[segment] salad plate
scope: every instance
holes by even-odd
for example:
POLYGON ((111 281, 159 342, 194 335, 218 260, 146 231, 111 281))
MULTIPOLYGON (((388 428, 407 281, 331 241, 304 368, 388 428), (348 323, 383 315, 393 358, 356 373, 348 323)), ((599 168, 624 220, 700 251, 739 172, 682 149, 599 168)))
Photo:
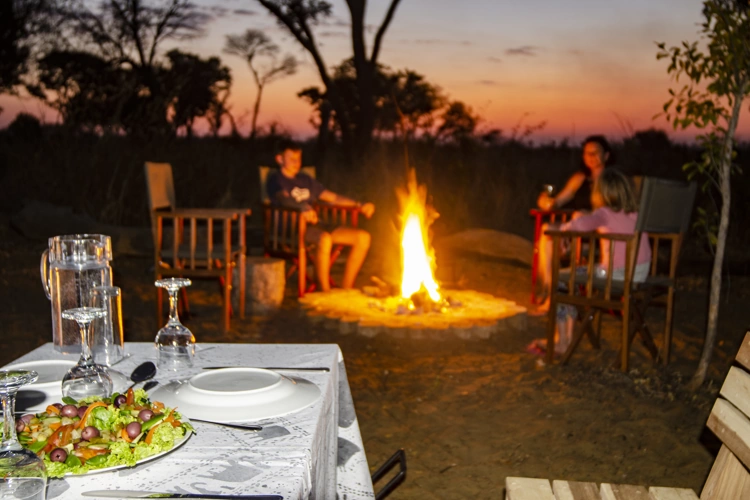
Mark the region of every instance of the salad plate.
MULTIPOLYGON (((193 430, 188 430, 184 436, 175 440, 172 448, 144 458, 137 461, 134 467, 157 459, 165 455, 172 453, 185 444, 193 434, 193 430)), ((123 464, 97 469, 93 469, 81 474, 77 474, 70 472, 65 473, 65 477, 71 477, 86 476, 105 472, 109 472, 131 467, 130 465, 123 464)), ((182 417, 181 421, 184 423, 190 423, 186 417, 182 417)))
POLYGON ((192 424, 179 412, 158 401, 151 401, 143 389, 129 390, 124 394, 116 394, 109 398, 90 397, 79 401, 64 397, 62 402, 49 405, 43 411, 25 414, 17 419, 17 423, 23 423, 23 428, 17 428, 18 439, 22 446, 33 452, 43 459, 49 477, 76 476, 94 474, 132 467, 154 460, 174 451, 186 443, 194 433, 192 424))
POLYGON ((274 371, 257 368, 238 367, 213 370, 196 375, 186 381, 177 381, 159 386, 150 396, 168 406, 178 408, 181 413, 192 418, 224 423, 252 421, 280 416, 300 410, 314 403, 321 395, 320 389, 313 383, 303 379, 286 377, 274 371))

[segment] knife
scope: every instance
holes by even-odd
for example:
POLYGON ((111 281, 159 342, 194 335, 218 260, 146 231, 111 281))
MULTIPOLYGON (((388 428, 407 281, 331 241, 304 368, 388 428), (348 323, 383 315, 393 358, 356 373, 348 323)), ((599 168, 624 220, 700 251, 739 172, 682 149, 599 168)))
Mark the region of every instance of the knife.
POLYGON ((253 494, 248 495, 238 494, 184 493, 158 492, 147 491, 125 490, 95 490, 91 491, 82 492, 82 496, 95 497, 120 498, 187 498, 239 500, 283 500, 283 496, 277 495, 253 494))
POLYGON ((252 367, 230 366, 212 366, 208 367, 203 367, 204 370, 210 370, 232 368, 256 368, 269 370, 292 371, 317 371, 330 372, 330 368, 326 367, 252 367))
POLYGON ((234 428, 253 431, 260 431, 264 428, 262 426, 249 424, 237 424, 220 422, 200 419, 192 418, 191 416, 190 421, 193 421, 205 423, 234 428))

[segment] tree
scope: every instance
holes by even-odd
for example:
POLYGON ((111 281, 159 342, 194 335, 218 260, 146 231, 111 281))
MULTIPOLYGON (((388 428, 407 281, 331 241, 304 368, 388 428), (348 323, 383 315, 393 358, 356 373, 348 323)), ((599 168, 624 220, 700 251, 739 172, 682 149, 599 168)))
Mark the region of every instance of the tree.
MULTIPOLYGON (((159 50, 166 41, 191 39, 201 35, 209 17, 198 11, 197 7, 188 0, 109 0, 99 3, 96 9, 89 8, 90 2, 83 0, 57 0, 58 5, 53 10, 59 18, 60 32, 56 53, 71 52, 81 54, 88 53, 128 75, 131 81, 125 90, 130 91, 125 102, 121 117, 128 130, 149 135, 156 133, 169 133, 171 128, 167 120, 167 110, 170 104, 170 97, 162 85, 162 67, 159 50)), ((31 88, 32 94, 44 99, 44 95, 39 88, 31 88)))
POLYGON ((479 116, 475 115, 470 107, 459 101, 454 101, 449 104, 442 115, 442 123, 438 128, 438 137, 448 141, 460 144, 464 143, 472 137, 477 125, 480 120, 479 116))
POLYGON ((259 112, 262 94, 265 86, 273 81, 296 73, 297 67, 297 61, 293 56, 288 54, 279 60, 280 49, 260 30, 249 29, 242 35, 227 35, 224 52, 242 57, 246 62, 253 75, 257 91, 252 117, 250 138, 255 138, 257 127, 257 119, 259 112))
POLYGON ((174 49, 166 54, 171 66, 164 76, 165 82, 164 87, 168 89, 172 97, 172 108, 173 112, 172 123, 175 130, 184 126, 188 137, 192 136, 194 123, 197 118, 204 117, 218 106, 223 106, 224 96, 228 94, 231 84, 231 76, 229 68, 222 66, 219 58, 213 57, 204 60, 195 55, 186 53, 174 49))
POLYGON ((659 43, 657 59, 666 58, 670 63, 667 71, 677 81, 682 75, 688 79, 687 83, 677 91, 670 89, 671 98, 663 105, 664 113, 675 129, 683 129, 693 126, 706 131, 699 134, 696 139, 705 148, 701 161, 684 166, 689 178, 704 178, 703 189, 718 189, 721 199, 719 222, 715 237, 715 253, 711 277, 708 317, 705 343, 698 367, 691 382, 693 388, 700 386, 705 380, 716 338, 722 280, 722 269, 730 216, 731 188, 730 180, 734 153, 735 135, 744 99, 750 91, 750 20, 747 3, 736 0, 705 0, 702 12, 704 18, 699 32, 706 45, 705 50, 699 49, 697 42, 683 42, 681 46, 667 49, 664 43, 659 43))
POLYGON ((383 38, 392 20, 400 0, 391 0, 384 18, 375 35, 371 52, 368 57, 365 41, 365 15, 367 0, 346 0, 351 20, 351 37, 353 49, 353 63, 356 73, 356 83, 359 108, 354 113, 346 108, 334 80, 331 76, 319 50, 312 28, 322 19, 331 15, 331 4, 324 0, 258 0, 295 38, 311 55, 322 80, 328 99, 337 115, 343 144, 348 156, 352 159, 355 152, 359 155, 365 155, 370 144, 375 125, 374 76, 383 38))

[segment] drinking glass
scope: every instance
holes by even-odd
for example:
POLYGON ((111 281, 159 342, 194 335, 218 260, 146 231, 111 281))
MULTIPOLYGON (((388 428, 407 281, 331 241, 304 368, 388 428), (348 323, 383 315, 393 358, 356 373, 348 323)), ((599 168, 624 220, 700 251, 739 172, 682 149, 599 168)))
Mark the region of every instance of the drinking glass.
POLYGON ((4 419, 2 440, 0 444, 0 498, 8 498, 32 500, 44 500, 47 477, 46 469, 42 460, 31 451, 23 448, 17 440, 16 427, 16 422, 14 417, 16 393, 21 386, 37 381, 38 376, 37 372, 21 370, 11 370, 9 371, 0 371, 0 395, 4 419))
POLYGON ((95 363, 91 355, 90 342, 90 325, 94 320, 107 316, 104 308, 82 307, 65 310, 62 314, 62 318, 77 321, 80 330, 82 353, 77 365, 73 366, 65 375, 62 382, 62 395, 78 400, 90 396, 98 396, 104 398, 111 396, 113 389, 113 381, 106 367, 95 363))
POLYGON ((158 351, 158 360, 157 365, 159 369, 176 370, 192 366, 195 353, 195 338, 191 331, 181 323, 178 314, 178 293, 181 288, 191 285, 191 280, 184 278, 168 278, 155 281, 155 286, 165 288, 169 294, 170 311, 167 324, 159 330, 154 341, 158 351))
POLYGON ((91 307, 102 308, 106 310, 106 316, 94 323, 95 331, 91 342, 91 346, 94 362, 105 365, 109 367, 123 358, 124 354, 124 341, 122 315, 121 288, 114 286, 97 286, 92 288, 92 296, 91 307))

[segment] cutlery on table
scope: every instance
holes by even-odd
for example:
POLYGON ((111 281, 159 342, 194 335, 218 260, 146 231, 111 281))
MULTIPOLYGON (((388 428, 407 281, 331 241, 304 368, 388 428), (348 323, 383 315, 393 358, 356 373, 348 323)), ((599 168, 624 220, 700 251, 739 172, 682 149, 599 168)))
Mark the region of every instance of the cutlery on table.
POLYGON ((156 375, 157 371, 156 365, 150 361, 146 361, 135 368, 131 374, 130 379, 133 383, 128 387, 128 390, 132 388, 137 384, 151 379, 156 375))
POLYGON ((198 422, 205 423, 234 428, 253 431, 259 431, 263 429, 263 427, 258 425, 248 424, 244 424, 236 423, 238 424, 219 422, 199 419, 193 418, 189 418, 190 421, 194 421, 198 422))
POLYGON ((201 369, 207 370, 211 370, 231 368, 256 368, 269 370, 288 371, 318 371, 329 372, 331 368, 325 367, 253 367, 231 366, 211 366, 209 367, 204 367, 201 369))
POLYGON ((91 491, 82 492, 82 496, 95 497, 120 498, 187 498, 239 500, 283 500, 283 497, 279 495, 259 494, 221 494, 199 493, 156 492, 148 491, 125 490, 95 490, 91 491))

